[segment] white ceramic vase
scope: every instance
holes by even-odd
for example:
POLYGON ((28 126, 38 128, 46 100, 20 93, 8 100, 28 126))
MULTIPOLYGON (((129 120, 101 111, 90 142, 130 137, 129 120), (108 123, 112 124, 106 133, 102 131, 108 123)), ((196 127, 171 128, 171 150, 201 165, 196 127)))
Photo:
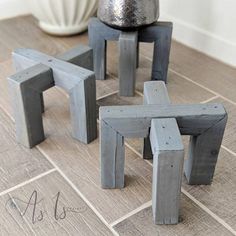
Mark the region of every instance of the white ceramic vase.
POLYGON ((39 21, 39 25, 41 29, 48 33, 56 35, 70 35, 82 32, 86 30, 89 22, 89 18, 94 15, 97 9, 98 5, 98 0, 29 0, 30 6, 32 13, 39 21))

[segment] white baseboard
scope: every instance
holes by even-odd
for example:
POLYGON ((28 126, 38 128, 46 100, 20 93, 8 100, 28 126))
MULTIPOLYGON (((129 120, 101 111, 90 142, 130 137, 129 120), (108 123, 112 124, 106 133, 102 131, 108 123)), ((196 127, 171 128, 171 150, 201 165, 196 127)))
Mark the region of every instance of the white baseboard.
POLYGON ((0 0, 0 20, 3 19, 9 18, 21 15, 29 14, 30 13, 28 7, 27 0, 0 0))
POLYGON ((188 46, 204 53, 214 58, 232 66, 236 68, 236 43, 229 41, 202 29, 195 26, 187 23, 179 19, 174 18, 166 14, 162 14, 161 20, 168 20, 174 22, 173 33, 173 38, 178 41, 188 46))

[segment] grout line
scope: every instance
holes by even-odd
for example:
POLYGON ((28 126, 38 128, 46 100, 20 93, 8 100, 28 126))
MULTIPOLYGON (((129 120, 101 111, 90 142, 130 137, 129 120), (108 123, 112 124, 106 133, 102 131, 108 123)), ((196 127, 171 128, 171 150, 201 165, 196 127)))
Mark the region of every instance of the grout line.
POLYGON ((179 76, 188 81, 193 83, 198 86, 208 91, 209 92, 210 92, 223 99, 234 105, 236 105, 236 102, 234 102, 231 100, 216 92, 215 91, 208 88, 195 81, 194 81, 186 76, 185 76, 182 74, 170 68, 170 70, 173 74, 174 73, 179 76))
POLYGON ((137 155, 142 158, 142 156, 137 150, 132 147, 129 143, 125 142, 125 145, 132 151, 137 155))
POLYGON ((143 93, 137 90, 135 90, 135 93, 142 97, 144 96, 143 93))
POLYGON ((119 91, 117 90, 112 92, 97 98, 96 101, 97 99, 97 101, 105 98, 113 95, 119 93, 119 91))
MULTIPOLYGON (((219 223, 236 236, 236 231, 228 224, 213 212, 189 193, 182 187, 181 188, 181 192, 190 199, 198 206, 207 213, 219 223)), ((126 142, 126 146, 136 153, 136 154, 141 157, 143 156, 139 153, 133 148, 128 144, 126 142)), ((236 153, 233 152, 224 146, 222 144, 222 148, 223 148, 235 156, 236 156, 236 153)), ((145 160, 149 165, 153 167, 153 165, 150 161, 146 160, 145 160)))
MULTIPOLYGON (((236 105, 236 102, 233 101, 218 93, 213 90, 212 90, 197 82, 182 74, 169 67, 169 71, 170 71, 175 74, 190 82, 191 82, 200 87, 206 90, 211 93, 212 93, 217 96, 225 100, 234 105, 236 105)), ((150 57, 145 56, 142 54, 143 57, 150 61, 152 61, 152 59, 148 58, 150 57)))
POLYGON ((67 182, 71 187, 83 200, 97 216, 111 231, 115 236, 119 236, 119 235, 107 222, 103 217, 97 210, 89 201, 76 186, 64 173, 51 159, 39 146, 36 146, 37 148, 47 159, 55 168, 60 174, 67 182))
POLYGON ((210 98, 206 100, 201 102, 203 104, 210 102, 220 97, 217 95, 215 96, 210 98))
POLYGON ((69 95, 65 90, 58 86, 55 86, 55 88, 63 94, 68 98, 69 98, 69 95))
POLYGON ((209 209, 203 204, 190 194, 187 191, 182 188, 181 189, 182 193, 190 199, 198 206, 203 210, 208 213, 208 214, 222 225, 234 235, 236 236, 236 231, 228 224, 218 216, 209 209))
POLYGON ((229 149, 223 145, 220 146, 231 154, 235 156, 236 156, 236 153, 233 151, 229 149))
POLYGON ((145 203, 139 207, 125 215, 115 221, 110 224, 111 227, 113 227, 118 224, 130 217, 134 215, 144 209, 146 209, 146 208, 151 206, 152 205, 152 201, 149 201, 145 203))
POLYGON ((57 171, 56 170, 56 168, 54 168, 50 170, 40 174, 28 180, 16 185, 16 186, 10 188, 0 193, 0 197, 13 191, 28 184, 33 182, 52 173, 53 172, 57 171))

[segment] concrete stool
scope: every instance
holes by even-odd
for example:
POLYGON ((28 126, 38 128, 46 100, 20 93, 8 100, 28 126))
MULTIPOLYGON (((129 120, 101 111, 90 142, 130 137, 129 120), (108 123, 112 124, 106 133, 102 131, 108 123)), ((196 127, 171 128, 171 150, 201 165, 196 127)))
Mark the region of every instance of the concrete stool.
POLYGON ((144 154, 149 153, 151 149, 154 156, 153 171, 153 193, 152 197, 153 205, 153 215, 155 224, 174 224, 178 223, 180 194, 183 163, 184 163, 184 172, 189 184, 201 185, 202 184, 207 185, 211 184, 227 120, 227 114, 224 107, 220 104, 170 105, 168 95, 164 82, 146 82, 144 85, 144 105, 100 107, 100 117, 101 125, 100 129, 101 181, 102 188, 124 188, 124 161, 125 157, 124 146, 124 138, 146 138, 150 137, 150 143, 145 140, 144 154), (184 162, 184 153, 181 135, 191 135, 188 159, 184 162))
POLYGON ((94 51, 94 69, 97 80, 104 80, 106 76, 106 40, 119 41, 119 70, 120 92, 121 96, 134 96, 135 82, 136 68, 138 64, 139 42, 154 43, 154 48, 152 72, 152 80, 161 80, 167 83, 167 76, 171 44, 172 30, 172 22, 158 22, 149 26, 145 27, 133 32, 122 31, 109 27, 96 18, 91 18, 89 25, 89 45, 94 51))
POLYGON ((93 71, 93 54, 92 49, 86 46, 79 46, 56 58, 52 57, 30 49, 17 49, 13 54, 13 58, 16 69, 18 73, 8 78, 10 87, 16 125, 16 131, 17 141, 27 147, 31 148, 43 141, 45 139, 42 120, 42 113, 44 109, 43 97, 42 92, 54 86, 58 86, 64 89, 68 92, 70 99, 70 108, 73 131, 73 137, 84 143, 88 143, 97 138, 96 111, 96 86, 95 75, 93 71))

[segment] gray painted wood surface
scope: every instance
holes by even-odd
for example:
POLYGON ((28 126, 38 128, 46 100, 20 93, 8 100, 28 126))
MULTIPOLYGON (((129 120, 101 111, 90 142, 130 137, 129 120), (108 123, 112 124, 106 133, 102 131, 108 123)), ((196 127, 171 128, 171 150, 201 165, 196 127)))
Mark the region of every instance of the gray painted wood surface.
POLYGON ((185 174, 189 184, 198 185, 208 185, 212 182, 219 153, 227 121, 227 114, 220 121, 214 124, 210 128, 205 130, 206 131, 199 135, 193 135, 190 140, 189 147, 189 151, 188 158, 185 162, 185 168, 184 166, 185 174))
POLYGON ((104 80, 106 77, 107 55, 107 41, 109 40, 113 41, 114 40, 118 40, 120 33, 120 31, 109 27, 103 23, 101 22, 96 18, 91 18, 89 24, 88 28, 89 36, 89 45, 93 50, 94 66, 94 70, 96 77, 97 80, 104 80))
MULTIPOLYGON (((155 118, 176 118, 179 127, 182 134, 191 135, 199 135, 203 133, 210 128, 217 124, 223 119, 227 116, 226 112, 223 106, 219 104, 204 104, 198 105, 147 105, 125 106, 120 106, 100 107, 100 118, 101 122, 105 122, 110 128, 114 130, 121 135, 127 138, 146 138, 149 133, 149 129, 151 125, 151 120, 155 118)), ((117 150, 114 145, 113 148, 110 152, 115 154, 116 156, 117 150)), ((102 160, 101 161, 103 164, 103 160, 110 157, 101 156, 102 160)), ((103 137, 101 135, 101 140, 103 137)))
MULTIPOLYGON (((143 103, 148 105, 157 104, 170 104, 170 101, 166 86, 165 85, 164 83, 160 82, 161 83, 151 82, 145 82, 144 85, 144 99, 143 103)), ((153 157, 151 148, 150 141, 149 137, 145 138, 144 137, 143 150, 143 158, 146 159, 152 159, 152 157, 153 157)))
POLYGON ((212 180, 225 127, 227 120, 227 114, 222 104, 171 105, 168 96, 164 82, 147 82, 146 87, 147 93, 150 89, 150 95, 154 95, 154 101, 146 94, 144 100, 145 105, 121 106, 116 106, 100 107, 101 135, 100 157, 101 159, 101 183, 103 188, 122 188, 124 184, 124 161, 123 138, 148 138, 149 134, 149 130, 151 126, 150 136, 152 151, 154 155, 153 180, 153 206, 154 222, 158 224, 178 224, 179 205, 184 154, 182 142, 180 133, 184 135, 192 135, 193 137, 190 141, 189 157, 185 164, 185 174, 190 184, 210 184, 212 180), (167 104, 149 105, 146 103, 153 103, 160 95, 160 101, 167 104), (160 90, 159 96, 154 94, 160 90), (166 141, 166 137, 171 140, 166 141))
MULTIPOLYGON (((173 27, 171 22, 158 22, 150 26, 143 28, 138 31, 138 42, 154 43, 153 63, 152 68, 152 80, 161 80, 167 82, 167 76, 169 61, 170 50, 171 46, 172 28, 173 27)), ((96 75, 96 79, 100 80, 104 80, 106 77, 106 41, 118 41, 121 33, 121 31, 110 27, 106 25, 96 18, 91 18, 89 25, 89 43, 90 47, 94 49, 94 70, 96 75)), ((118 72, 122 75, 121 71, 118 72)), ((140 50, 136 50, 137 53, 140 50)), ((138 62, 138 56, 137 59, 138 62)))
MULTIPOLYGON (((179 207, 181 187, 182 174, 184 159, 184 148, 182 142, 181 136, 176 119, 172 118, 167 119, 153 119, 151 125, 150 137, 144 139, 143 154, 144 158, 152 158, 152 154, 154 155, 153 166, 153 177, 152 200, 153 217, 156 224, 177 224, 179 220, 179 207), (152 144, 150 146, 150 139, 152 144)), ((144 104, 170 104, 170 100, 168 94, 167 89, 164 82, 144 82, 144 104)))
POLYGON ((60 60, 39 52, 29 49, 17 49, 13 54, 14 63, 16 68, 19 72, 15 75, 9 78, 9 82, 12 92, 15 115, 17 135, 17 140, 24 145, 31 148, 45 139, 44 134, 42 120, 43 105, 42 92, 50 88, 55 85, 60 87, 67 91, 69 95, 73 137, 84 143, 88 143, 92 141, 97 137, 96 114, 96 90, 95 77, 94 73, 90 70, 93 66, 92 55, 92 50, 87 47, 79 46, 63 55, 59 58, 72 62, 70 63, 60 60), (86 65, 87 69, 72 64, 86 65), (44 66, 37 64, 41 62, 44 66), (20 109, 17 109, 18 105, 20 109))
POLYGON ((32 147, 43 141, 45 138, 43 126, 42 113, 43 112, 42 105, 42 92, 54 86, 54 81, 52 76, 52 72, 50 68, 44 65, 40 64, 41 65, 36 65, 20 72, 10 77, 9 81, 9 85, 11 93, 11 97, 13 106, 15 120, 16 126, 16 138, 18 142, 28 147, 32 147))
POLYGON ((226 116, 226 112, 224 108, 221 104, 213 104, 205 104, 171 105, 142 105, 120 106, 105 106, 100 108, 100 118, 105 121, 118 132, 122 134, 127 137, 132 138, 137 137, 139 138, 144 137, 148 134, 148 130, 151 125, 151 120, 154 118, 176 118, 179 127, 182 135, 199 135, 214 124, 216 124, 222 119, 226 116))
POLYGON ((101 163, 101 178, 102 188, 124 188, 124 164, 125 156, 124 137, 119 134, 103 121, 102 121, 100 125, 101 125, 101 131, 100 152, 101 150, 100 156, 103 157, 101 163), (116 150, 115 152, 113 151, 116 150))
POLYGON ((179 221, 179 216, 180 196, 181 190, 182 174, 184 159, 184 149, 180 132, 175 119, 171 118, 167 119, 153 119, 151 125, 150 137, 151 145, 154 157, 153 163, 152 204, 154 223, 157 224, 177 224, 179 221))
POLYGON ((138 41, 137 43, 138 37, 138 33, 136 32, 121 32, 119 39, 119 81, 120 85, 119 92, 120 96, 134 96, 135 90, 136 68, 138 64, 137 60, 137 55, 138 41))

